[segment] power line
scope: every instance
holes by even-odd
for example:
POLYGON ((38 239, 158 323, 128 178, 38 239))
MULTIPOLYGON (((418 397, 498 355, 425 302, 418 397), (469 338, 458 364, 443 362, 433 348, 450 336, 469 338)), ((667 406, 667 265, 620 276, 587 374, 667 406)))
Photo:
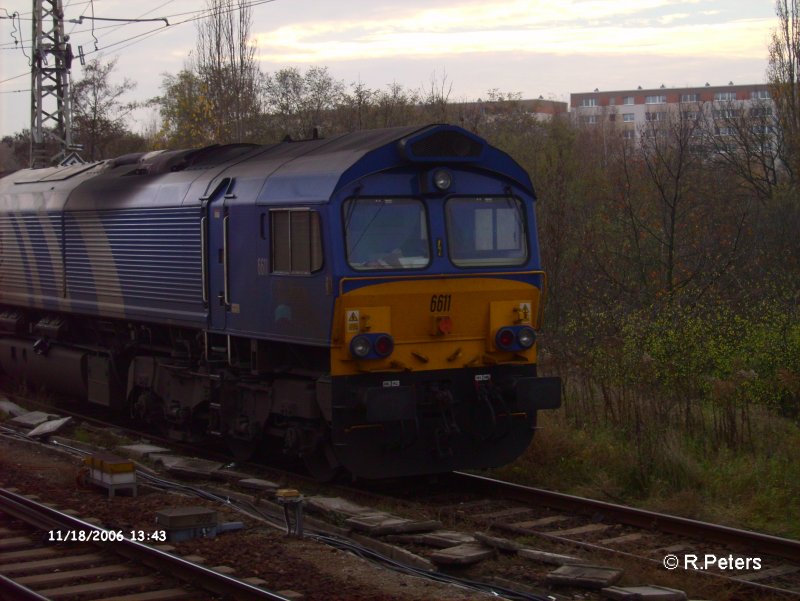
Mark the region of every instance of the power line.
MULTIPOLYGON (((90 2, 86 2, 84 7, 80 15, 81 16, 83 16, 89 8, 90 2)), ((77 26, 75 23, 68 33, 71 36, 74 30, 77 26)))
MULTIPOLYGON (((75 6, 79 6, 83 4, 90 4, 92 0, 86 0, 83 2, 78 2, 73 5, 75 6)), ((28 16, 32 17, 33 13, 34 12, 24 12, 22 13, 18 13, 22 16, 28 16)), ((68 6, 72 5, 72 4, 71 0, 67 5, 68 6)), ((1 8, 0 9, 1 10, 5 10, 7 9, 1 8)), ((29 17, 28 19, 24 19, 27 20, 31 20, 29 17)))
POLYGON ((77 19, 71 19, 67 22, 82 24, 84 20, 99 21, 106 21, 125 22, 132 23, 141 22, 164 21, 167 26, 170 25, 166 17, 142 19, 140 18, 114 18, 94 17, 96 16, 87 17, 82 15, 77 19))
POLYGON ((20 74, 1 80, 0 79, 0 84, 6 83, 6 82, 23 77, 31 75, 30 74, 30 72, 25 72, 21 74, 20 74))
MULTIPOLYGON (((212 14, 212 11, 208 9, 199 9, 192 11, 187 11, 166 15, 165 17, 152 20, 162 20, 171 19, 188 15, 194 15, 189 18, 171 23, 168 27, 164 27, 135 35, 109 44, 103 47, 88 52, 83 55, 86 56, 96 53, 105 51, 111 48, 125 44, 117 52, 131 46, 168 29, 184 24, 200 20, 212 14)), ((240 8, 252 8, 261 5, 274 2, 277 0, 253 0, 245 4, 240 8)), ((132 18, 130 21, 119 25, 114 25, 106 26, 106 28, 117 28, 126 26, 138 21, 132 18)), ((239 10, 240 6, 234 6, 229 9, 218 14, 226 14, 239 10)), ((20 76, 16 76, 5 80, 1 80, 0 84, 15 78, 20 76)), ((91 30, 83 30, 75 33, 84 33, 91 30)), ((88 6, 91 2, 85 2, 88 6)), ((169 4, 172 0, 163 5, 169 4)), ((103 28, 97 28, 98 31, 103 28)))
MULTIPOLYGON (((107 50, 121 44, 127 44, 116 50, 118 52, 157 34, 183 24, 200 20, 211 14, 210 10, 205 9, 201 11, 190 11, 169 16, 169 18, 177 16, 192 14, 197 15, 174 23, 168 27, 164 27, 144 33, 106 45, 104 48, 86 53, 88 55, 107 50), (129 44, 125 43, 133 42, 129 44)), ((272 3, 277 0, 254 0, 243 5, 241 8, 250 8, 264 4, 272 3)), ((239 10, 240 6, 235 6, 228 10, 221 12, 217 14, 227 14, 239 10)))
MULTIPOLYGON (((138 16, 137 18, 140 19, 158 10, 159 10, 172 3, 175 0, 168 0, 163 3, 152 9, 146 11, 138 16)), ((131 23, 124 23, 116 25, 110 25, 96 28, 96 30, 107 29, 115 30, 133 24, 131 23)), ((100 36, 100 38, 106 37, 107 33, 100 36)), ((168 16, 165 18, 169 18, 169 14, 168 16)))
MULTIPOLYGON (((94 28, 94 31, 117 29, 130 25, 136 24, 133 22, 124 22, 120 24, 107 25, 94 28)), ((91 32, 91 28, 76 30, 74 28, 78 25, 75 19, 68 20, 73 24, 73 29, 69 31, 68 35, 72 36, 84 33, 91 32)), ((16 49, 16 44, 13 42, 0 42, 0 50, 4 47, 16 49)), ((155 20, 164 20, 160 18, 155 20)), ((98 36, 102 38, 103 36, 98 36)))
MULTIPOLYGON (((212 11, 208 9, 201 9, 168 14, 162 17, 150 19, 143 19, 142 17, 175 1, 169 0, 155 8, 145 12, 137 18, 125 19, 113 19, 97 17, 87 17, 82 13, 77 19, 69 19, 68 22, 72 23, 76 26, 86 20, 115 20, 124 21, 124 23, 74 31, 74 27, 69 33, 72 35, 94 31, 99 31, 105 29, 117 29, 138 22, 143 22, 161 20, 166 21, 188 15, 193 15, 193 17, 172 23, 170 26, 174 26, 201 19, 211 14, 212 11)), ((276 0, 255 0, 244 5, 243 8, 251 8, 262 4, 274 2, 276 0)), ((136 35, 114 43, 116 45, 147 34, 138 34, 136 35)), ((238 5, 229 10, 219 14, 226 14, 238 10, 238 5)), ((90 7, 91 2, 85 2, 86 6, 84 12, 90 7)), ((0 43, 0 47, 11 44, 11 42, 0 43)), ((23 20, 33 20, 29 18, 23 20)))

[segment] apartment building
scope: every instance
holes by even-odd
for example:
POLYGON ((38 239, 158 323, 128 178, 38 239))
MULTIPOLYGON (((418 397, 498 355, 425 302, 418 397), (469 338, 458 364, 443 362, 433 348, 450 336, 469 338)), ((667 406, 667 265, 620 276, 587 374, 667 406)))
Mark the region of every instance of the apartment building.
POLYGON ((775 112, 767 84, 730 85, 714 86, 707 84, 700 87, 636 89, 602 92, 598 91, 570 94, 570 110, 573 120, 588 125, 610 123, 619 128, 625 138, 635 138, 653 122, 667 119, 670 112, 683 111, 684 116, 694 116, 696 111, 705 111, 705 115, 713 118, 719 135, 726 135, 729 120, 741 115, 770 116, 775 112))

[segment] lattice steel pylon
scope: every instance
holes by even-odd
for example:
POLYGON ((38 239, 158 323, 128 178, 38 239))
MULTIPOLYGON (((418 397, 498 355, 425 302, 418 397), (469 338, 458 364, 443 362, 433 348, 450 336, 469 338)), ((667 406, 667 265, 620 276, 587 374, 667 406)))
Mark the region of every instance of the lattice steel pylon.
POLYGON ((71 108, 69 82, 72 52, 67 38, 64 34, 62 0, 33 0, 31 80, 31 168, 45 167, 59 161, 72 149, 71 130, 71 108), (53 139, 60 146, 55 156, 47 147, 46 138, 53 139))

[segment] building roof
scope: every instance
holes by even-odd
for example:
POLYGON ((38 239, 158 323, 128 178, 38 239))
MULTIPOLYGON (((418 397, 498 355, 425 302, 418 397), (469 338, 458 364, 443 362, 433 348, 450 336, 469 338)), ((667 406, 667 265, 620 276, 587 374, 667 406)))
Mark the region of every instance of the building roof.
POLYGON ((570 108, 579 107, 582 100, 596 97, 598 106, 605 106, 611 104, 610 99, 615 99, 615 104, 622 104, 622 97, 634 96, 634 104, 644 104, 647 96, 661 95, 666 96, 666 103, 681 102, 681 95, 692 94, 698 94, 698 101, 711 101, 715 99, 715 94, 722 92, 733 92, 737 94, 737 99, 749 99, 751 92, 755 91, 768 90, 769 85, 763 84, 733 84, 718 86, 711 86, 707 84, 701 86, 670 88, 664 87, 643 89, 639 88, 623 90, 583 92, 570 94, 570 108))

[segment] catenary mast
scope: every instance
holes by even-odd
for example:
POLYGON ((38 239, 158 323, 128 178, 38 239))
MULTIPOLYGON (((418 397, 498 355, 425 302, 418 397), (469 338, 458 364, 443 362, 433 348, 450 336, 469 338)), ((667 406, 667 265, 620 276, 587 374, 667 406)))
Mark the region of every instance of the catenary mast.
POLYGON ((64 33, 62 0, 33 0, 32 34, 31 97, 31 148, 30 159, 32 168, 46 167, 64 158, 71 148, 71 108, 69 88, 69 76, 72 59, 71 47, 64 33), (44 141, 46 137, 53 139, 59 144, 58 152, 53 156, 44 141))

